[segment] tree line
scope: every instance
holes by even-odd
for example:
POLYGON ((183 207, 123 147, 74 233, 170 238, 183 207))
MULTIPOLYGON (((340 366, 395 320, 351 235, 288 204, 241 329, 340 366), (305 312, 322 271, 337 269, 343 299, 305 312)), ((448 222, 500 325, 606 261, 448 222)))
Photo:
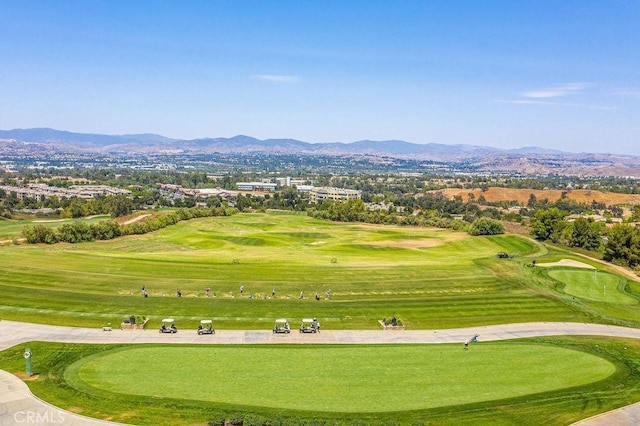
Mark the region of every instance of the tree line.
POLYGON ((536 239, 547 240, 574 248, 578 248, 601 253, 604 260, 619 265, 637 269, 640 265, 640 228, 633 224, 625 223, 618 223, 608 228, 604 222, 597 222, 591 217, 581 217, 571 221, 565 220, 569 213, 554 207, 554 208, 537 210, 531 218, 531 233, 536 239))
POLYGON ((207 208, 195 207, 188 209, 184 208, 169 212, 155 212, 149 216, 137 221, 127 224, 121 224, 114 220, 107 220, 92 224, 81 221, 66 223, 57 228, 53 228, 38 224, 25 226, 22 230, 22 235, 27 243, 32 244, 42 243, 51 244, 61 242, 74 243, 87 242, 99 240, 109 240, 120 236, 146 233, 155 231, 182 221, 195 218, 221 216, 228 216, 236 213, 237 209, 221 207, 207 208))

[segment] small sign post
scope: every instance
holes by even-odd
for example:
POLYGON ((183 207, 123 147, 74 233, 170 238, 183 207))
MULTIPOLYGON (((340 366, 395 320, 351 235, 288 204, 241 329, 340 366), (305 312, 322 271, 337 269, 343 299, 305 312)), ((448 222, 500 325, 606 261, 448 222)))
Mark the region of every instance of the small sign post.
POLYGON ((32 373, 32 365, 31 358, 32 354, 31 349, 27 348, 24 353, 23 355, 26 361, 26 375, 28 378, 31 377, 32 373))

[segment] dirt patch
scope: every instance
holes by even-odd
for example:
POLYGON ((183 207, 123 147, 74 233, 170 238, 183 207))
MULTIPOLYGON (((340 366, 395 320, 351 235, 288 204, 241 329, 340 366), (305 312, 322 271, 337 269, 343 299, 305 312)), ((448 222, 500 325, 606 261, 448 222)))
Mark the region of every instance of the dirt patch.
POLYGON ((469 237, 468 233, 458 232, 452 232, 441 238, 425 238, 407 239, 385 240, 367 243, 367 245, 400 248, 415 249, 436 247, 448 243, 462 240, 469 237))
POLYGON ((590 190, 548 190, 522 189, 494 187, 490 187, 483 192, 480 188, 471 189, 449 188, 430 192, 441 192, 448 197, 460 196, 464 201, 468 201, 470 193, 476 200, 482 195, 488 202, 517 201, 519 205, 526 206, 530 196, 532 194, 539 200, 547 199, 553 202, 565 197, 570 200, 573 200, 581 203, 602 202, 608 205, 631 204, 636 204, 640 203, 640 194, 623 194, 590 190))
POLYGON ((549 267, 564 266, 580 268, 591 269, 596 269, 595 267, 579 261, 567 259, 563 259, 559 261, 552 263, 539 263, 535 265, 542 267, 549 267))
POLYGON ((22 372, 17 372, 19 373, 14 373, 14 375, 24 381, 34 381, 38 379, 39 375, 38 373, 33 373, 31 376, 27 377, 26 373, 22 372))
POLYGON ((529 235, 530 233, 530 229, 522 224, 513 222, 504 221, 501 223, 503 223, 506 233, 513 234, 525 235, 529 235))
POLYGON ((123 225, 127 225, 141 220, 147 217, 151 216, 151 214, 143 214, 141 215, 140 215, 122 222, 123 225))

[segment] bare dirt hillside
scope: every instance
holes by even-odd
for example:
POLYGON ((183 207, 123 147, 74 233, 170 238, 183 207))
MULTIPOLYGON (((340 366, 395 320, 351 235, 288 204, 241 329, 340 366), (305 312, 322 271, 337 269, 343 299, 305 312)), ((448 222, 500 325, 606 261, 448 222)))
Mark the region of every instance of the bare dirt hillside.
POLYGON ((623 205, 640 204, 640 194, 623 194, 590 190, 572 190, 570 191, 554 190, 515 189, 511 188, 492 187, 483 192, 481 189, 469 189, 449 188, 435 192, 443 192, 447 197, 461 196, 464 201, 468 201, 469 194, 473 194, 476 200, 482 195, 489 202, 511 201, 515 200, 521 205, 526 206, 531 194, 534 194, 539 201, 546 198, 551 202, 558 200, 565 194, 566 198, 583 203, 590 203, 594 201, 608 205, 623 205))

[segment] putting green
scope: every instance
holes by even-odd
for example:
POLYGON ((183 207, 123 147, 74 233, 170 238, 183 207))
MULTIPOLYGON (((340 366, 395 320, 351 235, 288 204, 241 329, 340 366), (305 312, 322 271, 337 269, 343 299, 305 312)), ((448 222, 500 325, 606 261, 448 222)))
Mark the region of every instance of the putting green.
POLYGON ((619 290, 619 287, 624 283, 621 277, 608 273, 595 270, 559 269, 549 271, 549 276, 565 285, 564 289, 565 293, 578 297, 590 300, 609 303, 624 304, 638 304, 637 300, 619 290))
POLYGON ((65 373, 65 380, 82 391, 104 396, 104 391, 153 397, 164 397, 284 409, 338 412, 386 412, 423 409, 501 399, 579 386, 601 380, 614 373, 616 367, 605 359, 579 351, 545 345, 509 342, 472 344, 468 351, 463 350, 462 345, 334 346, 307 347, 301 346, 139 346, 116 349, 87 357, 69 366, 65 373))

